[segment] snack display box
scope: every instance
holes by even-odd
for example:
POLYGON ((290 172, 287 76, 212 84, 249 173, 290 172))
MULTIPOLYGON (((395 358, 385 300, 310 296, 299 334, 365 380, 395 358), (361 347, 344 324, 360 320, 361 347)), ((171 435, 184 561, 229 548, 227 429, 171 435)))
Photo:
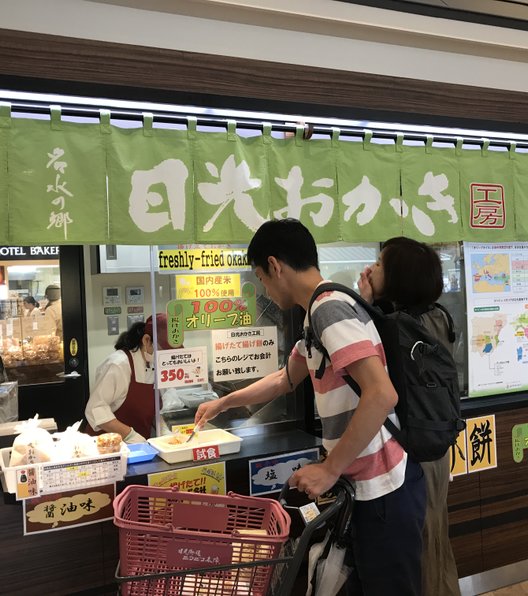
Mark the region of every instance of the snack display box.
POLYGON ((172 444, 170 440, 174 440, 175 435, 165 435, 161 437, 148 439, 148 442, 156 448, 159 452, 160 457, 169 463, 175 463, 192 460, 193 458, 193 449, 200 447, 214 446, 218 446, 220 455, 225 455, 239 452, 242 440, 240 437, 221 429, 214 429, 210 430, 204 430, 197 432, 191 441, 187 443, 172 444))
POLYGON ((2 472, 4 488, 10 493, 16 493, 17 487, 17 472, 20 474, 29 467, 36 468, 39 481, 39 494, 47 494, 79 487, 89 487, 122 480, 126 474, 127 464, 128 446, 122 443, 120 452, 66 460, 50 461, 9 467, 12 448, 10 447, 0 449, 0 471, 2 472), (47 486, 53 479, 53 488, 47 486))

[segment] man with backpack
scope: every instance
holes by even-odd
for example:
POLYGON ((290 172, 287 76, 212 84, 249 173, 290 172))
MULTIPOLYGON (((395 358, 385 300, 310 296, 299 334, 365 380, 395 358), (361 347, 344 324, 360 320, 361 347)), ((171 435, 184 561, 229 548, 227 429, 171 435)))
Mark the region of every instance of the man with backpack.
MULTIPOLYGON (((297 342, 284 368, 224 397, 201 405, 196 414, 195 423, 201 425, 229 408, 266 402, 290 392, 309 374, 313 383, 317 407, 322 422, 323 444, 328 453, 324 462, 303 467, 291 477, 290 484, 314 499, 331 488, 342 474, 352 481, 357 496, 351 523, 354 560, 361 591, 364 596, 418 596, 421 592, 422 531, 425 507, 425 488, 422 467, 410 458, 384 425, 387 418, 399 425, 394 409, 398 397, 387 373, 384 351, 376 328, 366 311, 347 294, 335 290, 321 293, 310 309, 311 327, 323 346, 328 357, 315 346, 307 346, 304 340, 297 342), (343 378, 348 374, 355 381, 362 398, 343 378), (315 375, 324 359, 324 370, 319 380, 315 375)), ((319 271, 316 245, 309 231, 298 220, 267 221, 258 229, 248 247, 248 259, 271 299, 283 310, 298 305, 307 310, 315 290, 324 281, 319 271)))

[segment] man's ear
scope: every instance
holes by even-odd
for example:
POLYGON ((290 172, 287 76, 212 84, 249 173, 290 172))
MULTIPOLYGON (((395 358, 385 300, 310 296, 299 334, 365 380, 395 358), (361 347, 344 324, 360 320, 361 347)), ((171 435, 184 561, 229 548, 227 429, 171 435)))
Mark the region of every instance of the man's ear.
POLYGON ((271 276, 272 272, 275 276, 279 276, 282 270, 282 265, 280 261, 275 257, 273 256, 269 256, 268 258, 269 272, 271 276))

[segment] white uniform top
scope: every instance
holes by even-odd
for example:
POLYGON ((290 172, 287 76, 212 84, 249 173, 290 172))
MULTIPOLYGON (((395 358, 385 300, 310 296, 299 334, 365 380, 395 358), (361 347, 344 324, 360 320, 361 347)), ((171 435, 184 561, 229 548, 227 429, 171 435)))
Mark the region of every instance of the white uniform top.
POLYGON ((62 338, 63 333, 62 320, 62 312, 61 299, 52 302, 44 309, 44 314, 52 324, 56 335, 62 338))
MULTIPOLYGON (((127 355, 123 350, 117 350, 106 358, 96 370, 95 385, 90 395, 85 411, 88 422, 94 431, 102 430, 99 426, 115 418, 114 413, 123 403, 128 392, 131 376, 131 370, 127 355)), ((154 383, 154 368, 148 368, 140 350, 131 351, 135 372, 135 380, 139 383, 154 383)))

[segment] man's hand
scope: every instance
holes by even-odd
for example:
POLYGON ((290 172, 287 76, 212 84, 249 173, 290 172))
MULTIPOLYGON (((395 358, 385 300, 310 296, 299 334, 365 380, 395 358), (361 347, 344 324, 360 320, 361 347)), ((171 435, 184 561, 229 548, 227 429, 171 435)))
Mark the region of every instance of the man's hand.
POLYGON ((314 499, 326 492, 335 485, 339 477, 333 472, 323 463, 317 464, 309 464, 303 467, 292 475, 289 480, 289 485, 296 488, 301 492, 305 492, 309 498, 314 499))
POLYGON ((198 408, 195 415, 194 424, 200 428, 201 428, 210 420, 217 416, 226 409, 224 403, 224 398, 221 398, 202 403, 198 408))

